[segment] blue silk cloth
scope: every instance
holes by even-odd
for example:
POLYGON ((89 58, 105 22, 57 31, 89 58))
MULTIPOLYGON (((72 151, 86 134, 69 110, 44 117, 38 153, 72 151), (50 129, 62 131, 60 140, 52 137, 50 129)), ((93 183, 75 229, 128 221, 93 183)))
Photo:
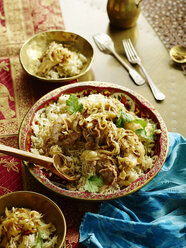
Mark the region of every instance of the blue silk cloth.
POLYGON ((135 193, 115 200, 102 202, 98 213, 86 213, 82 221, 80 228, 80 240, 86 247, 95 248, 181 248, 186 247, 186 139, 178 133, 169 133, 169 152, 165 163, 161 170, 158 174, 151 182, 135 193))

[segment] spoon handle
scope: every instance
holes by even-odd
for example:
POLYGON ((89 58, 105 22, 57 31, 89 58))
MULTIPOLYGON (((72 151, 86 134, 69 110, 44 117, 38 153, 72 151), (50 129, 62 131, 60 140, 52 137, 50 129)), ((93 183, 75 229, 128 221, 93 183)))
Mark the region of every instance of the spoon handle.
POLYGON ((11 147, 0 144, 0 152, 17 158, 23 160, 37 164, 42 165, 46 167, 47 165, 49 166, 54 163, 52 158, 40 155, 33 154, 33 153, 21 150, 11 147))

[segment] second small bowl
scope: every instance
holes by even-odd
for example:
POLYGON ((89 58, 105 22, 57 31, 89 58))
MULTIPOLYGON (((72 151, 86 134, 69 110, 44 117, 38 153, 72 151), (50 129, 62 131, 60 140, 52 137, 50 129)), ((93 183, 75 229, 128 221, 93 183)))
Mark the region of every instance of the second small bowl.
POLYGON ((54 83, 58 82, 61 83, 71 81, 76 79, 82 76, 90 70, 94 57, 94 51, 92 46, 86 39, 79 35, 75 33, 57 30, 48 31, 39 33, 35 35, 25 42, 21 48, 19 58, 20 58, 20 62, 24 70, 31 76, 37 79, 48 82, 54 83), (54 41, 57 43, 61 43, 65 47, 69 48, 69 50, 75 51, 80 53, 86 57, 86 62, 84 63, 82 68, 78 74, 73 76, 57 78, 57 79, 52 78, 48 78, 41 76, 37 75, 38 66, 38 62, 46 50, 49 44, 54 41))
POLYGON ((51 222, 56 228, 56 233, 58 237, 58 241, 56 247, 57 248, 62 248, 65 241, 66 231, 66 223, 65 218, 62 212, 58 206, 51 200, 47 197, 41 194, 35 192, 27 191, 18 191, 16 192, 12 192, 4 195, 0 197, 0 217, 4 215, 6 207, 9 211, 12 207, 19 208, 27 208, 33 210, 35 210, 42 214, 44 219, 47 223, 51 222))

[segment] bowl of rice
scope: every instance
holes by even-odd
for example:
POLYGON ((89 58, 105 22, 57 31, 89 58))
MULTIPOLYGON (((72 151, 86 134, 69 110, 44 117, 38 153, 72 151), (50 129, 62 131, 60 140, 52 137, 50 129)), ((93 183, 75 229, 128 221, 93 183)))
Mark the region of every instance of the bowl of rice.
POLYGON ((94 51, 92 46, 88 40, 79 35, 75 33, 64 31, 56 30, 47 31, 38 33, 29 39, 25 42, 20 50, 19 59, 20 57, 20 62, 24 70, 31 76, 35 78, 43 81, 52 82, 66 82, 74 80, 82 76, 89 71, 92 65, 94 57, 94 51))
POLYGON ((58 169, 77 179, 73 181, 69 181, 59 178, 52 173, 37 165, 30 164, 23 161, 31 174, 42 184, 53 191, 67 197, 84 200, 108 200, 124 196, 132 193, 138 190, 148 183, 155 177, 162 167, 166 158, 168 149, 168 134, 166 126, 162 118, 156 109, 145 99, 140 95, 133 91, 119 85, 103 82, 83 82, 63 86, 51 92, 39 99, 26 115, 21 125, 19 135, 19 148, 28 151, 50 157, 59 154, 62 159, 62 165, 58 169))
POLYGON ((27 191, 18 191, 6 194, 0 197, 0 247, 39 247, 62 248, 65 241, 66 233, 66 223, 64 215, 60 209, 52 200, 45 196, 41 194, 35 192, 27 191))

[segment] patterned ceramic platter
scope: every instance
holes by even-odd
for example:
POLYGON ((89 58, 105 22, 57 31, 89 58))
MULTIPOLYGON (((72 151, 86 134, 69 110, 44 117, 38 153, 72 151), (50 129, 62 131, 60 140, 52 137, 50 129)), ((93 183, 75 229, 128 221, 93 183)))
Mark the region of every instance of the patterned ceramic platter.
POLYGON ((115 193, 111 193, 105 194, 85 192, 73 191, 68 190, 60 186, 54 182, 49 180, 42 170, 35 166, 29 166, 24 160, 24 163, 28 168, 31 174, 42 184, 49 189, 63 196, 77 199, 86 200, 108 200, 118 198, 133 193, 141 188, 148 183, 155 177, 162 167, 165 161, 167 155, 168 149, 168 134, 166 126, 162 118, 158 112, 148 101, 138 94, 131 90, 121 86, 114 84, 107 83, 103 82, 85 82, 81 83, 76 83, 63 86, 52 91, 38 100, 35 104, 29 111, 26 115, 21 125, 19 135, 19 149, 30 151, 31 141, 30 142, 31 133, 31 129, 30 127, 34 116, 37 111, 45 106, 51 102, 57 101, 60 95, 65 94, 75 94, 78 96, 87 96, 91 94, 95 94, 100 93, 107 96, 113 96, 118 98, 125 106, 128 110, 136 112, 134 113, 139 117, 144 117, 152 119, 156 123, 157 127, 161 130, 161 134, 158 135, 158 139, 156 140, 155 151, 157 158, 154 163, 154 166, 147 173, 140 177, 131 184, 125 188, 115 193))

